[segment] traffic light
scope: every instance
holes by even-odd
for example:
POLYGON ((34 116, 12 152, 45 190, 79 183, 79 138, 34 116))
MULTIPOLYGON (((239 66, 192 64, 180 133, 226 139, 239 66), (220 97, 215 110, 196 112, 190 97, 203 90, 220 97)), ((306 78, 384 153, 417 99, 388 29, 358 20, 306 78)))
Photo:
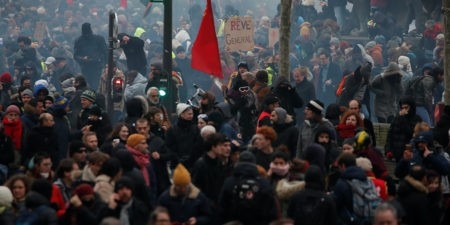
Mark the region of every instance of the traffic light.
POLYGON ((159 80, 159 84, 160 84, 158 88, 159 90, 159 96, 162 97, 166 96, 168 93, 168 80, 166 78, 162 78, 159 80))
POLYGON ((124 79, 120 77, 114 77, 112 80, 112 98, 113 102, 121 102, 123 97, 124 81, 124 79))

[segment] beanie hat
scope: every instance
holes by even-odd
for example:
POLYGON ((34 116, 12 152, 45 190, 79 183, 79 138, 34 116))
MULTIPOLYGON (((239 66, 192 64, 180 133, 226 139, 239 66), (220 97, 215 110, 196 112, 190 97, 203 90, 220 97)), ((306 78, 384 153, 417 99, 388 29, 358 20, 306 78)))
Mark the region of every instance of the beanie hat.
POLYGON ((9 105, 6 110, 5 113, 5 114, 14 113, 20 114, 20 110, 18 106, 14 105, 9 105))
POLYGON ((256 158, 253 153, 247 150, 242 152, 241 151, 239 158, 239 162, 243 162, 254 163, 256 164, 256 158))
POLYGON ((273 104, 277 102, 279 102, 279 98, 274 95, 268 95, 264 100, 264 105, 269 106, 267 105, 273 104))
POLYGON ((5 83, 12 83, 12 79, 11 75, 7 72, 3 73, 0 77, 0 82, 5 83))
POLYGON ((81 148, 86 148, 85 144, 80 140, 74 140, 70 142, 69 147, 69 156, 71 156, 75 153, 79 151, 80 151, 81 148))
POLYGON ((140 134, 133 134, 128 137, 127 142, 126 144, 131 147, 133 148, 139 144, 140 142, 145 141, 146 141, 146 137, 144 135, 140 134))
POLYGON ((415 140, 415 142, 416 144, 422 142, 424 142, 428 144, 429 146, 433 144, 433 136, 432 132, 428 131, 423 131, 425 132, 420 132, 415 140))
POLYGON ((308 104, 305 106, 307 107, 316 114, 321 115, 324 110, 324 104, 320 101, 316 99, 317 100, 310 100, 308 104))
POLYGON ((281 107, 276 107, 274 110, 276 113, 278 117, 278 119, 277 123, 280 124, 284 124, 286 120, 287 116, 287 111, 281 107))
POLYGON ((370 41, 365 45, 365 49, 367 50, 371 50, 374 46, 375 47, 376 44, 378 44, 374 41, 370 41))
POLYGON ((361 168, 366 172, 371 172, 373 167, 371 162, 368 158, 364 157, 360 157, 356 158, 356 165, 361 168))
POLYGON ((69 102, 68 99, 63 96, 55 96, 55 100, 53 106, 56 109, 64 109, 68 106, 69 102))
POLYGON ((125 187, 133 191, 134 191, 135 185, 134 181, 128 177, 124 176, 120 177, 115 183, 114 187, 114 191, 116 192, 121 189, 125 187))
POLYGON ((186 186, 190 184, 191 182, 191 176, 188 170, 180 163, 181 164, 178 164, 173 173, 173 184, 179 186, 186 186))
POLYGON ((34 85, 35 87, 39 85, 42 85, 46 88, 48 88, 49 85, 47 81, 43 79, 39 79, 41 80, 37 80, 34 85))
POLYGON ((27 95, 31 97, 33 97, 33 93, 32 90, 28 89, 26 89, 22 91, 21 96, 23 96, 27 95))
POLYGON ((178 103, 176 109, 177 116, 180 117, 181 114, 188 109, 192 107, 191 106, 185 103, 178 103))
POLYGON ((369 134, 365 131, 359 131, 355 136, 355 150, 361 150, 367 148, 371 143, 371 138, 369 134))
POLYGON ((71 77, 73 78, 69 78, 65 80, 62 82, 61 81, 61 86, 62 88, 66 88, 73 87, 73 83, 75 79, 76 78, 71 77))
POLYGON ((82 98, 83 98, 91 102, 95 102, 96 100, 96 95, 94 91, 90 90, 86 90, 82 92, 81 97, 82 98))
POLYGON ((3 207, 10 207, 13 200, 13 197, 11 191, 8 187, 4 186, 0 186, 0 208, 3 207))
POLYGON ((397 63, 393 62, 390 62, 386 68, 383 73, 384 76, 387 76, 397 74, 401 74, 400 71, 400 69, 397 63))
POLYGON ((89 115, 94 115, 100 117, 102 116, 102 110, 101 108, 97 106, 92 106, 94 107, 90 108, 89 113, 89 115))
POLYGON ((86 183, 82 183, 75 188, 74 193, 75 194, 79 196, 80 198, 87 195, 93 195, 94 193, 93 187, 90 185, 86 183))
POLYGON ((406 56, 402 55, 398 57, 398 64, 400 69, 407 69, 411 67, 410 62, 410 58, 406 56))

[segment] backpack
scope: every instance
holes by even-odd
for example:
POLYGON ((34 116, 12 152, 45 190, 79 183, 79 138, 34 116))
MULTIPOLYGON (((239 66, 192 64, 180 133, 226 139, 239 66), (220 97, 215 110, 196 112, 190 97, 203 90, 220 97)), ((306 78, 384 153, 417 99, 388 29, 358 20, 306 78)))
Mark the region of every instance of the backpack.
POLYGON ((349 213, 349 219, 351 224, 355 224, 362 225, 371 224, 372 220, 374 216, 376 207, 379 205, 382 200, 378 195, 375 187, 372 181, 368 178, 364 181, 357 179, 347 180, 346 182, 348 183, 352 191, 353 213, 349 213))
POLYGON ((320 225, 325 224, 327 220, 325 219, 324 214, 327 209, 327 205, 324 193, 314 191, 306 193, 299 202, 303 203, 298 205, 298 206, 295 210, 295 218, 292 218, 296 221, 302 221, 302 225, 320 225))
POLYGON ((420 82, 426 76, 415 76, 409 81, 405 89, 404 95, 408 96, 415 97, 415 93, 417 93, 420 82))
POLYGON ((234 215, 238 218, 245 217, 245 214, 254 211, 259 208, 258 203, 259 202, 258 198, 261 198, 261 188, 259 179, 255 177, 240 177, 233 188, 233 194, 232 205, 234 210, 234 215))

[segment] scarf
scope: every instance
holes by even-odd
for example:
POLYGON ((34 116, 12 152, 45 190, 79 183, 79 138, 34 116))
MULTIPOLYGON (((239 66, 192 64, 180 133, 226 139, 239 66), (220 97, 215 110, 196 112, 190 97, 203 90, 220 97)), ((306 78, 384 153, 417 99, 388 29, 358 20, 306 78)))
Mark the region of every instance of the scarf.
POLYGON ((283 177, 289 172, 290 166, 291 165, 287 164, 283 166, 279 166, 275 165, 272 161, 270 164, 270 170, 275 174, 279 176, 281 176, 283 177))
POLYGON ((337 127, 337 129, 339 137, 344 138, 342 139, 354 137, 356 132, 355 131, 357 127, 353 125, 339 124, 337 127))
POLYGON ((4 134, 8 136, 12 139, 14 146, 15 150, 18 151, 21 149, 22 129, 22 123, 20 119, 17 120, 13 122, 7 120, 6 115, 3 119, 4 129, 4 134))
POLYGON ((132 154, 135 161, 139 167, 143 175, 145 182, 147 186, 150 186, 150 179, 149 174, 147 168, 148 165, 150 164, 149 155, 136 150, 135 149, 128 146, 127 147, 128 151, 132 154))

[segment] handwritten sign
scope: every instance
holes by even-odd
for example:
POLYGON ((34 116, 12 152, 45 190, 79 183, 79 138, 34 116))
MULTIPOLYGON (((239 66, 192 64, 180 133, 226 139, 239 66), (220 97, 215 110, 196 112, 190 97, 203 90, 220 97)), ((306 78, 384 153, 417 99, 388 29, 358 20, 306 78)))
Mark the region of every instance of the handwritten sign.
POLYGON ((227 20, 225 24, 224 30, 225 36, 225 49, 228 51, 248 51, 253 50, 254 46, 253 36, 254 32, 254 26, 252 17, 232 17, 227 20))

